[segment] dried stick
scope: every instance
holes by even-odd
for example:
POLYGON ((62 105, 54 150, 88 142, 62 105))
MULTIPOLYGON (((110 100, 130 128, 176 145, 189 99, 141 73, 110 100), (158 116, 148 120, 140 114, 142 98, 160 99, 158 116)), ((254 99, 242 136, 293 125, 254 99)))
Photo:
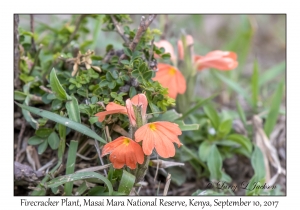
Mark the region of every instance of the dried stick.
POLYGON ((127 46, 129 43, 129 39, 124 35, 124 31, 123 30, 119 25, 117 21, 113 15, 110 15, 111 17, 117 32, 122 38, 127 46))
POLYGON ((163 194, 165 197, 167 195, 169 187, 171 180, 171 174, 168 174, 166 180, 166 182, 163 194))
POLYGON ((151 14, 153 15, 149 15, 149 16, 146 20, 144 16, 142 16, 141 20, 140 25, 132 42, 130 43, 129 48, 132 51, 134 51, 136 47, 139 42, 140 39, 149 26, 153 21, 156 16, 157 15, 151 14))
POLYGON ((39 88, 46 92, 51 94, 52 93, 53 93, 51 90, 42 85, 38 87, 41 87, 39 88))
MULTIPOLYGON (((97 153, 101 163, 101 165, 105 165, 104 164, 101 154, 99 147, 98 141, 95 139, 94 140, 94 145, 97 151, 97 153)), ((104 172, 105 176, 107 176, 107 172, 104 168, 104 172)), ((91 125, 93 131, 95 131, 94 127, 95 126, 91 125)))
POLYGON ((20 58, 19 41, 19 33, 18 29, 19 21, 19 15, 15 14, 14 17, 14 86, 16 89, 20 89, 21 83, 21 82, 19 78, 20 70, 20 58))

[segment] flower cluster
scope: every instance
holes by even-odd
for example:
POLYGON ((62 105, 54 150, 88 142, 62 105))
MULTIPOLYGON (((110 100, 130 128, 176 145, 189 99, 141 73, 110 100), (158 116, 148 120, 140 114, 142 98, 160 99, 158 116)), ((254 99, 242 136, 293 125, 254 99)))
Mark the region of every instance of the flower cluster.
POLYGON ((174 157, 175 153, 175 148, 173 143, 176 143, 180 148, 181 144, 177 136, 181 134, 181 130, 177 124, 165 121, 161 121, 149 123, 146 123, 146 113, 148 102, 146 96, 143 94, 139 94, 130 99, 126 99, 126 107, 111 102, 106 107, 106 111, 100 112, 95 115, 101 123, 102 123, 107 115, 116 114, 123 114, 128 115, 131 126, 136 127, 138 119, 137 115, 140 114, 142 122, 142 126, 137 129, 134 135, 134 140, 130 138, 122 136, 107 144, 103 147, 102 156, 110 154, 109 160, 113 163, 114 168, 119 169, 126 165, 132 169, 136 169, 136 163, 142 164, 144 161, 144 155, 150 155, 155 148, 158 155, 164 158, 174 157), (142 148, 140 145, 138 142, 142 142, 142 148), (140 113, 136 111, 140 109, 140 113))
MULTIPOLYGON (((168 64, 158 63, 158 71, 153 79, 154 80, 160 82, 162 86, 169 89, 169 97, 176 99, 177 94, 183 94, 186 90, 186 82, 184 77, 180 71, 176 67, 177 59, 173 47, 167 40, 162 40, 154 44, 159 48, 161 47, 165 48, 165 52, 170 53, 170 58, 174 66, 168 64)), ((210 68, 213 68, 224 71, 235 69, 238 65, 236 53, 232 52, 224 51, 217 50, 210 52, 203 56, 199 55, 194 55, 193 48, 193 37, 187 34, 186 39, 186 44, 191 50, 192 61, 195 68, 199 71, 210 68)), ((178 40, 177 44, 178 50, 178 54, 179 60, 184 60, 184 46, 182 40, 178 40)))

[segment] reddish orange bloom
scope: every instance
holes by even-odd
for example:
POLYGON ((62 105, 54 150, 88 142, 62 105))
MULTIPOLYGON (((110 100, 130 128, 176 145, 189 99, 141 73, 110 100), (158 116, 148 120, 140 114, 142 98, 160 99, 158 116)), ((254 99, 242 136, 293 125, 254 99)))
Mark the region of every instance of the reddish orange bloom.
POLYGON ((152 152, 154 148, 155 148, 159 156, 166 158, 173 157, 175 154, 175 148, 172 142, 177 143, 178 147, 182 145, 179 140, 178 137, 182 133, 180 129, 177 124, 169 122, 163 121, 159 121, 157 122, 149 123, 144 125, 137 130, 135 134, 135 141, 139 142, 143 140, 142 145, 143 150, 145 154, 146 155, 150 155, 152 152))
POLYGON ((118 113, 127 115, 127 111, 126 107, 120 105, 113 102, 110 102, 106 107, 106 111, 100 112, 94 115, 97 116, 99 121, 101 122, 105 120, 106 115, 116 114, 118 113))
POLYGON ((234 69, 238 66, 237 57, 236 53, 232 52, 216 50, 216 51, 209 52, 209 53, 204 56, 202 56, 198 55, 194 56, 194 60, 195 64, 196 65, 198 70, 202 70, 208 68, 215 68, 217 69, 227 71, 225 70, 230 70, 234 69))
POLYGON ((131 169, 135 169, 136 167, 136 163, 142 164, 144 161, 144 154, 140 145, 131 139, 123 136, 122 136, 105 145, 102 150, 102 156, 104 156, 108 154, 110 154, 109 159, 113 165, 114 168, 119 169, 126 165, 131 169))
POLYGON ((156 72, 156 76, 153 78, 151 78, 155 81, 158 81, 163 87, 168 88, 170 98, 176 99, 178 93, 181 94, 183 94, 186 90, 186 82, 184 77, 180 71, 174 67, 168 64, 158 63, 157 67, 159 68, 158 72, 156 72))
POLYGON ((142 106, 142 113, 143 119, 147 117, 146 116, 147 104, 148 104, 146 96, 143 94, 137 94, 139 95, 135 95, 132 99, 127 99, 126 103, 126 107, 120 105, 113 102, 110 102, 106 107, 106 111, 100 112, 96 114, 95 114, 100 122, 104 121, 104 120, 107 115, 116 114, 118 113, 121 114, 129 115, 130 122, 134 123, 135 126, 135 117, 134 112, 132 106, 132 104, 142 106))

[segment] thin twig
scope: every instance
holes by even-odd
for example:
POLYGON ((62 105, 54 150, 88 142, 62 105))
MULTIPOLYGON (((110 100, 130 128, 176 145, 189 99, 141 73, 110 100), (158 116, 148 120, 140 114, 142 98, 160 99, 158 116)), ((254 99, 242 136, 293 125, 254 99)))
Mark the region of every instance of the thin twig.
POLYGON ((119 133, 124 136, 129 137, 130 137, 129 133, 120 126, 116 124, 113 124, 115 125, 111 128, 116 132, 119 133))
MULTIPOLYGON (((34 18, 33 14, 30 14, 30 28, 33 35, 34 33, 34 18)), ((32 35, 31 40, 31 51, 34 53, 38 52, 37 51, 36 49, 34 37, 32 35)))
POLYGON ((21 145, 22 140, 26 125, 26 123, 24 119, 22 119, 21 131, 20 132, 18 138, 17 146, 17 150, 16 161, 19 162, 20 153, 21 145))
POLYGON ((149 16, 146 20, 144 16, 142 16, 141 20, 140 25, 132 42, 130 43, 129 48, 132 52, 134 51, 136 47, 140 40, 140 39, 149 26, 153 21, 156 16, 157 15, 151 14, 153 15, 149 15, 149 16))
POLYGON ((49 168, 54 164, 57 159, 58 158, 55 158, 53 159, 47 163, 43 166, 38 169, 38 171, 42 171, 47 169, 48 168, 49 168))
POLYGON ((157 158, 158 163, 156 169, 156 171, 154 179, 154 183, 156 183, 156 181, 158 173, 160 162, 158 161, 159 159, 158 155, 157 158))
POLYGON ((126 46, 127 45, 129 44, 129 39, 124 35, 124 31, 123 30, 119 25, 117 21, 113 15, 110 15, 111 17, 117 32, 122 38, 124 41, 126 46))
POLYGON ((98 155, 97 153, 94 157, 90 158, 87 157, 78 153, 75 154, 82 159, 87 160, 88 161, 93 160, 98 157, 98 155))
POLYGON ((19 15, 15 14, 14 17, 14 86, 16 89, 20 89, 21 83, 19 76, 20 72, 20 58, 19 41, 19 32, 18 28, 19 22, 19 15))
MULTIPOLYGON (((101 154, 99 147, 99 144, 97 140, 95 138, 94 142, 95 144, 94 145, 97 151, 98 156, 100 160, 102 167, 104 164, 101 154)), ((107 176, 107 172, 104 168, 104 172, 105 176, 107 176)), ((95 131, 94 127, 95 126, 91 125, 93 131, 95 131)))
POLYGON ((53 93, 51 90, 42 85, 38 87, 41 87, 39 88, 46 92, 51 94, 52 93, 53 93))

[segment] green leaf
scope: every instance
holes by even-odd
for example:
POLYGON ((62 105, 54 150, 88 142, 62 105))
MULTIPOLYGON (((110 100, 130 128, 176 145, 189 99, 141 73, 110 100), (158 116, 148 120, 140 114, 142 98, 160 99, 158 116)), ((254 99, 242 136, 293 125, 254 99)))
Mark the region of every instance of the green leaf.
POLYGON ((86 181, 82 181, 84 182, 78 187, 76 191, 75 196, 79 196, 83 194, 88 188, 87 183, 86 181))
POLYGON ((190 109, 183 114, 179 119, 178 117, 178 120, 182 120, 184 119, 193 112, 197 110, 203 105, 207 102, 210 101, 218 95, 220 94, 218 92, 217 94, 213 94, 213 95, 203 100, 198 101, 195 106, 190 109))
POLYGON ((151 79, 153 75, 153 71, 147 71, 143 73, 143 76, 145 80, 150 80, 151 79))
POLYGON ((93 178, 99 179, 105 183, 109 191, 108 195, 112 195, 113 191, 113 189, 111 184, 109 180, 102 175, 95 172, 80 172, 72 174, 63 176, 61 176, 57 177, 46 183, 45 186, 46 187, 48 188, 57 187, 68 182, 71 182, 79 180, 83 180, 93 178))
POLYGON ((125 193, 126 195, 130 195, 129 194, 133 187, 135 182, 135 176, 129 173, 125 170, 123 170, 123 172, 121 180, 119 185, 118 192, 125 193))
POLYGON ((160 112, 159 108, 154 104, 151 102, 149 102, 149 106, 150 106, 152 112, 156 114, 152 114, 154 115, 154 117, 160 116, 156 113, 160 112))
POLYGON ((235 91, 246 99, 249 104, 253 104, 251 102, 251 99, 248 92, 244 90, 244 88, 242 87, 236 82, 228 78, 219 72, 213 71, 214 73, 217 77, 219 79, 223 82, 227 84, 231 89, 235 91))
POLYGON ((212 142, 205 140, 207 141, 204 141, 200 144, 198 152, 199 157, 202 161, 206 162, 212 146, 213 145, 212 142))
POLYGON ((276 91, 273 96, 272 103, 266 121, 264 125, 264 130, 267 136, 270 137, 271 132, 273 131, 274 127, 276 124, 279 113, 280 107, 284 92, 284 82, 282 81, 278 86, 277 90, 276 91))
MULTIPOLYGON (((76 156, 78 145, 78 141, 72 140, 71 140, 69 148, 67 161, 66 168, 66 175, 74 173, 75 166, 76 160, 76 156)), ((72 195, 73 183, 74 182, 67 182, 64 187, 65 195, 72 195)))
POLYGON ((64 125, 68 127, 84 134, 101 142, 105 144, 106 144, 106 141, 98 135, 92 130, 84 125, 81 124, 73 121, 67 118, 61 116, 57 114, 47 111, 33 107, 28 106, 17 103, 15 103, 23 109, 27 110, 35 114, 43 117, 56 122, 64 125))
POLYGON ((90 124, 94 124, 94 123, 98 122, 98 117, 93 117, 95 116, 89 118, 89 120, 90 124))
MULTIPOLYGON (((66 140, 66 126, 62 125, 63 124, 58 124, 58 128, 60 139, 58 150, 58 157, 59 161, 62 161, 65 150, 66 142, 65 144, 66 140)), ((60 115, 63 116, 63 112, 61 112, 60 115)))
POLYGON ((264 157, 261 151, 258 146, 255 145, 255 147, 251 157, 251 163, 252 167, 254 170, 254 175, 249 182, 247 186, 246 195, 259 195, 261 189, 258 189, 252 190, 254 183, 260 184, 257 182, 261 182, 265 180, 266 173, 265 168, 264 157))
POLYGON ((56 132, 52 132, 49 136, 48 139, 48 143, 50 147, 54 150, 56 150, 58 148, 60 140, 56 132))
POLYGON ((185 131, 198 130, 199 128, 199 124, 186 124, 182 121, 177 120, 173 123, 179 124, 178 125, 181 130, 181 131, 185 131))
POLYGON ((136 91, 135 87, 132 87, 131 85, 129 92, 129 94, 130 98, 131 98, 136 95, 137 95, 137 91, 136 91))
MULTIPOLYGON (((24 109, 22 109, 22 113, 25 119, 35 130, 39 128, 39 124, 38 123, 32 116, 29 111, 28 111, 24 109)), ((31 97, 27 96, 23 104, 25 105, 25 106, 29 104, 30 98, 31 97)))
POLYGON ((116 83, 117 82, 113 81, 109 83, 108 82, 108 86, 110 89, 114 89, 116 87, 116 83))
POLYGON ((219 121, 220 121, 217 111, 210 105, 205 106, 203 108, 205 113, 208 117, 210 120, 212 124, 215 129, 218 129, 219 125, 219 121))
POLYGON ((57 99, 54 99, 52 102, 51 106, 52 110, 59 110, 62 106, 62 101, 57 99))
POLYGON ((47 142, 46 140, 38 146, 38 154, 40 154, 40 155, 44 153, 44 152, 47 148, 48 144, 48 140, 47 142))
POLYGON ((243 109, 238 101, 237 99, 236 104, 238 111, 239 116, 242 121, 245 128, 247 128, 246 117, 245 113, 243 109))
POLYGON ((259 147, 255 145, 253 153, 251 157, 251 163, 254 170, 255 175, 258 181, 264 179, 266 174, 264 161, 264 156, 259 147))
POLYGON ((88 195, 89 196, 102 196, 105 190, 105 187, 101 186, 95 186, 97 187, 93 187, 93 188, 89 190, 88 195))
POLYGON ((47 138, 53 131, 53 129, 45 128, 39 128, 35 133, 35 135, 41 138, 47 138))
POLYGON ((24 93, 19 91, 14 91, 14 100, 23 101, 26 99, 27 95, 27 94, 24 93))
POLYGON ((33 145, 38 145, 44 142, 46 140, 37 136, 32 136, 32 137, 28 139, 28 144, 33 145))
POLYGON ((81 123, 80 113, 79 111, 78 102, 76 98, 72 95, 70 100, 66 102, 66 107, 69 118, 74 121, 78 123, 81 123))
POLYGON ((161 114, 157 117, 155 117, 151 118, 151 122, 158 121, 165 121, 174 122, 175 120, 180 118, 181 116, 181 114, 177 113, 178 112, 174 109, 170 109, 172 110, 168 110, 162 114, 161 114))
POLYGON ((259 95, 259 73, 257 61, 255 61, 254 64, 253 68, 253 72, 251 80, 252 94, 252 105, 255 111, 257 108, 258 101, 259 95))
POLYGON ((284 61, 280 63, 267 70, 266 70, 260 75, 259 80, 259 85, 262 86, 266 84, 274 79, 281 74, 284 73, 285 69, 286 69, 286 65, 285 61, 284 61))
POLYGON ((227 135, 226 139, 229 140, 233 141, 239 144, 244 148, 248 151, 247 152, 251 154, 252 150, 252 146, 253 146, 251 141, 246 137, 239 134, 232 134, 228 136, 227 135))
POLYGON ((67 100, 68 98, 68 96, 66 92, 63 88, 58 79, 56 75, 55 69, 53 68, 50 74, 50 85, 52 90, 55 94, 58 99, 63 100, 67 100))
POLYGON ((213 181, 217 181, 221 180, 222 176, 222 170, 221 172, 222 166, 222 159, 218 149, 216 146, 217 145, 212 145, 208 156, 207 158, 207 162, 208 168, 210 172, 210 180, 213 181))
POLYGON ((220 135, 222 136, 222 137, 227 135, 230 131, 232 127, 232 120, 230 119, 223 121, 219 126, 218 130, 220 135))
POLYGON ((132 56, 132 53, 130 49, 129 48, 125 48, 123 49, 125 54, 130 57, 132 56))

